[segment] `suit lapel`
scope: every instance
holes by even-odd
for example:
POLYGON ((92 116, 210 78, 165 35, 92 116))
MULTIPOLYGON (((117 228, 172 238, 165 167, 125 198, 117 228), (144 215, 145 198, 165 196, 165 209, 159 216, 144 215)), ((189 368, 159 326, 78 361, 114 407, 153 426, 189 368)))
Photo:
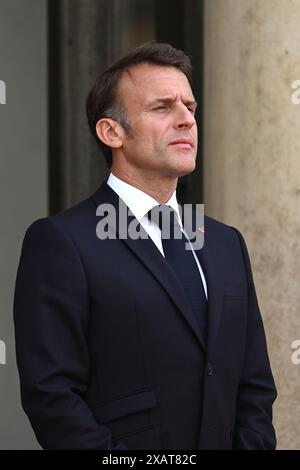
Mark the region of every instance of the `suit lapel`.
POLYGON ((204 244, 203 248, 199 250, 195 250, 205 275, 208 291, 208 326, 207 345, 208 355, 213 350, 220 324, 222 312, 224 291, 224 283, 222 275, 222 267, 219 262, 216 246, 213 246, 212 237, 209 232, 209 229, 205 224, 204 244))
MULTIPOLYGON (((199 330, 193 311, 189 304, 184 291, 181 285, 174 274, 172 270, 149 236, 147 239, 139 238, 136 240, 129 238, 122 240, 132 252, 144 265, 153 275, 160 284, 165 290, 177 307, 192 330, 197 339, 205 350, 205 343, 199 330)), ((117 225, 116 230, 117 238, 119 233, 118 226, 119 204, 119 197, 105 182, 100 188, 92 197, 97 206, 103 203, 112 204, 116 211, 117 225)), ((144 230, 140 225, 140 230, 146 235, 144 230)))

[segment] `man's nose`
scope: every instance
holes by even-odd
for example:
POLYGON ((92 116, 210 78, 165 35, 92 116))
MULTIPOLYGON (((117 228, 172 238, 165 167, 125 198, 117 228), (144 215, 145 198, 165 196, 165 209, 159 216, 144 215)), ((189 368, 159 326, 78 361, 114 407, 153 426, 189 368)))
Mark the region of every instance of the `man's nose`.
POLYGON ((185 105, 182 105, 178 107, 176 117, 175 124, 177 128, 190 128, 196 124, 195 116, 194 115, 185 105))

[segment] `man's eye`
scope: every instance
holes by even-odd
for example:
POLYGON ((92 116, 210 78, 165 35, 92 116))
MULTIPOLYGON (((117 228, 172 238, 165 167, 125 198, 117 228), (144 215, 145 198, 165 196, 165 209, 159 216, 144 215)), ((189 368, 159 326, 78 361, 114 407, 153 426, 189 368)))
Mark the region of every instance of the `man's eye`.
POLYGON ((191 107, 188 107, 188 110, 193 114, 195 114, 195 109, 191 107))
POLYGON ((167 108, 167 106, 163 105, 161 105, 155 108, 153 109, 155 110, 159 110, 157 111, 162 110, 166 110, 167 108))

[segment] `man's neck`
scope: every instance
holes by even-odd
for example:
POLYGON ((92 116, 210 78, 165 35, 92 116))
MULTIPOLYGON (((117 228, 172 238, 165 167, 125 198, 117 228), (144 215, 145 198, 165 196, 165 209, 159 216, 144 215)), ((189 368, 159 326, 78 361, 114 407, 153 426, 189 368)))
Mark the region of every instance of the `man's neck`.
POLYGON ((147 180, 130 175, 123 172, 119 172, 115 169, 112 168, 112 174, 121 180, 132 186, 133 186, 154 198, 159 204, 164 204, 170 199, 176 188, 178 179, 176 178, 164 178, 158 179, 150 178, 147 180))

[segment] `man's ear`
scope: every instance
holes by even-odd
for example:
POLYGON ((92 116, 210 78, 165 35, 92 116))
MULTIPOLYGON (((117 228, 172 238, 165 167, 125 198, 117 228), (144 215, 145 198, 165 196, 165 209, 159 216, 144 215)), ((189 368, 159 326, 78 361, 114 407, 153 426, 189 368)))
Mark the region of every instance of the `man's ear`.
POLYGON ((103 143, 112 148, 116 149, 121 147, 123 143, 124 130, 120 124, 112 119, 108 118, 102 118, 97 122, 96 127, 96 132, 98 137, 103 143))

